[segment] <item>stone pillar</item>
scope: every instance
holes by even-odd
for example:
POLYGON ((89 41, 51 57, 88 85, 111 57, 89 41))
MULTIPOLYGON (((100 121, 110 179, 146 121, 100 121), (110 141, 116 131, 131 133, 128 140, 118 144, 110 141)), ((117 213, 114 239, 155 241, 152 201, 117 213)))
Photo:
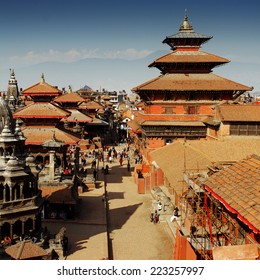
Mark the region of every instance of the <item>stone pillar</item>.
POLYGON ((10 236, 12 240, 13 237, 13 224, 11 222, 10 227, 10 236))
POLYGON ((14 200, 13 193, 13 186, 10 186, 10 201, 13 201, 14 200))
POLYGON ((3 189, 3 202, 6 202, 6 184, 3 189))
POLYGON ((20 199, 23 199, 24 197, 23 190, 24 184, 21 184, 20 187, 20 199))
POLYGON ((55 151, 49 151, 49 176, 50 180, 54 180, 55 172, 55 151))
POLYGON ((34 217, 33 222, 33 230, 35 230, 35 223, 36 219, 34 217))
POLYGON ((14 195, 13 200, 17 200, 19 198, 17 197, 18 193, 17 195, 18 189, 17 190, 18 186, 16 187, 17 186, 13 186, 14 190, 14 195))

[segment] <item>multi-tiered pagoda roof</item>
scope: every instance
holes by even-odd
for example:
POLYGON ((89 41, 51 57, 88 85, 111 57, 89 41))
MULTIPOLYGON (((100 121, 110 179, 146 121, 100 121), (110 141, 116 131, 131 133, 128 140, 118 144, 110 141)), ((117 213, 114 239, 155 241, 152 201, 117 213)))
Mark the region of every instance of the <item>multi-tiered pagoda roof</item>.
MULTIPOLYGON (((242 84, 220 76, 213 73, 213 68, 229 63, 228 59, 201 50, 201 45, 209 41, 213 37, 195 32, 188 20, 188 16, 186 14, 184 20, 176 34, 167 37, 162 41, 170 46, 171 52, 154 60, 148 67, 157 67, 162 74, 133 88, 133 91, 138 94, 145 105, 142 111, 135 111, 134 120, 129 123, 134 133, 139 134, 138 139, 140 147, 144 147, 148 151, 165 145, 179 139, 199 139, 208 137, 208 119, 213 120, 218 106, 223 103, 236 101, 238 97, 247 91, 253 90, 252 88, 242 84)), ((213 127, 214 133, 217 134, 217 128, 213 127)), ((210 123, 215 125, 214 120, 210 123)))
POLYGON ((23 132, 26 138, 26 145, 43 145, 47 141, 51 140, 54 134, 57 140, 62 141, 64 145, 75 145, 80 139, 61 128, 60 124, 59 126, 60 121, 66 119, 71 116, 71 112, 61 107, 56 103, 50 102, 56 97, 62 95, 62 91, 55 87, 45 82, 44 76, 42 75, 40 82, 28 88, 23 91, 23 95, 33 99, 33 102, 26 106, 16 111, 12 116, 17 119, 22 119, 24 123, 23 132))
POLYGON ((148 66, 158 68, 161 72, 162 75, 156 78, 146 82, 132 89, 141 96, 144 100, 147 99, 142 93, 149 94, 147 91, 168 91, 172 92, 181 91, 228 91, 232 93, 236 92, 235 98, 238 94, 242 94, 243 92, 253 90, 249 87, 211 73, 213 68, 230 62, 228 59, 212 54, 200 50, 202 44, 210 40, 212 36, 203 35, 195 32, 188 20, 188 16, 186 14, 184 20, 181 25, 178 33, 167 37, 162 41, 171 47, 172 52, 156 59, 148 66))

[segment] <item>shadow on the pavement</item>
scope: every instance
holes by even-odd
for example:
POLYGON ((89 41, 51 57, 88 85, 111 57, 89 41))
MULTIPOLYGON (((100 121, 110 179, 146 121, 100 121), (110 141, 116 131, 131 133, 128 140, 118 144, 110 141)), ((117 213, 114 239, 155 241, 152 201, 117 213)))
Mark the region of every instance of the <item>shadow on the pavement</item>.
POLYGON ((125 192, 113 192, 109 191, 108 194, 108 198, 109 200, 116 199, 123 199, 125 198, 124 193, 125 192))
POLYGON ((142 204, 142 203, 132 205, 123 207, 110 210, 110 215, 111 227, 110 229, 111 231, 122 228, 122 227, 135 212, 142 204))
POLYGON ((79 207, 79 211, 77 219, 80 221, 84 221, 86 223, 94 223, 94 222, 98 224, 105 223, 104 203, 102 200, 102 195, 96 196, 92 196, 90 192, 90 195, 84 196, 80 196, 81 202, 79 207))
MULTIPOLYGON (((102 200, 103 196, 93 196, 81 196, 80 211, 77 220, 67 220, 63 221, 59 220, 53 221, 44 221, 42 226, 47 226, 48 230, 53 234, 57 233, 61 227, 65 226, 67 235, 69 239, 69 249, 68 256, 73 254, 76 252, 83 250, 88 250, 88 245, 90 252, 93 250, 93 241, 91 241, 93 237, 100 241, 99 235, 106 232, 106 224, 104 203, 102 200)), ((109 225, 108 229, 110 233, 115 230, 121 229, 124 225, 141 205, 143 204, 140 203, 109 210, 109 225)), ((124 199, 124 192, 109 192, 108 199, 124 199)), ((98 253, 99 247, 98 243, 96 249, 98 253)), ((102 239, 101 237, 101 242, 106 242, 102 239)), ((103 247, 103 243, 99 245, 103 247)), ((90 253, 86 252, 86 256, 90 253)))
POLYGON ((109 174, 105 177, 107 182, 110 183, 122 183, 123 181, 123 177, 131 177, 132 175, 131 171, 134 169, 132 168, 131 167, 129 172, 126 165, 121 166, 119 165, 118 165, 116 166, 111 167, 109 174))

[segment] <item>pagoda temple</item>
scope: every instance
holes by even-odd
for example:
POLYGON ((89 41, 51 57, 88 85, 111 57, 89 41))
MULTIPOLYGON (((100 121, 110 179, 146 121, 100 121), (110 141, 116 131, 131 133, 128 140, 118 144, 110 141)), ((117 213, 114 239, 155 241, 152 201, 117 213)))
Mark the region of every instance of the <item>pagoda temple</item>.
POLYGON ((149 67, 156 67, 161 71, 161 75, 138 86, 132 89, 134 93, 138 94, 145 105, 143 110, 136 112, 134 120, 129 123, 136 138, 136 143, 145 156, 149 159, 149 152, 179 139, 215 139, 209 135, 209 128, 208 119, 214 119, 216 107, 223 103, 234 101, 247 91, 251 91, 252 88, 217 75, 212 72, 213 68, 226 64, 229 60, 216 55, 201 51, 201 45, 209 41, 212 37, 195 32, 188 20, 188 16, 186 14, 184 20, 179 29, 178 33, 167 37, 162 41, 171 48, 171 52, 157 59, 150 64, 149 67))
POLYGON ((44 165, 50 161, 49 151, 52 150, 56 152, 56 164, 64 168, 65 164, 65 155, 67 148, 71 145, 76 145, 80 139, 79 137, 68 130, 64 129, 64 124, 59 121, 68 118, 71 114, 71 112, 51 102, 54 98, 62 95, 62 91, 55 87, 45 82, 44 74, 42 76, 40 82, 22 91, 24 97, 33 100, 28 105, 16 111, 13 115, 14 118, 23 120, 22 132, 26 138, 25 144, 36 158, 37 162, 44 165))
POLYGON ((70 112, 71 114, 70 116, 65 118, 61 120, 64 124, 66 128, 76 133, 81 133, 83 137, 85 131, 84 127, 88 124, 86 123, 92 122, 92 118, 85 114, 79 110, 79 106, 83 103, 85 103, 85 99, 82 97, 77 93, 72 91, 71 87, 69 87, 69 91, 66 93, 62 95, 57 97, 53 100, 54 104, 56 103, 57 104, 64 109, 70 112))

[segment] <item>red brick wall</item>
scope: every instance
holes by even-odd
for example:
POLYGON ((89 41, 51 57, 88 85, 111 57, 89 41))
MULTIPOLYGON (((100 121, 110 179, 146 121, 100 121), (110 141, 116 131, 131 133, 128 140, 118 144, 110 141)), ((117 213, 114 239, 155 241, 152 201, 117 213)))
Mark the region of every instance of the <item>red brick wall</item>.
POLYGON ((144 179, 145 179, 145 193, 149 193, 151 189, 151 179, 150 174, 147 174, 144 179))
POLYGON ((157 182, 158 186, 160 186, 164 184, 164 175, 160 167, 157 171, 157 182))
POLYGON ((154 171, 150 173, 151 178, 150 176, 151 181, 150 184, 150 188, 152 188, 156 186, 157 184, 156 180, 157 182, 157 176, 156 171, 154 171))
POLYGON ((137 180, 138 186, 138 194, 145 194, 145 179, 143 178, 138 178, 138 182, 137 180))
POLYGON ((150 170, 150 166, 146 164, 142 164, 142 173, 145 174, 143 173, 148 173, 150 170))
POLYGON ((159 148, 165 146, 165 143, 163 139, 161 138, 149 138, 147 144, 149 148, 154 149, 159 148))
POLYGON ((178 229, 176 232, 176 236, 174 252, 174 259, 177 260, 196 260, 197 258, 195 253, 193 249, 189 243, 186 237, 181 235, 178 229))

